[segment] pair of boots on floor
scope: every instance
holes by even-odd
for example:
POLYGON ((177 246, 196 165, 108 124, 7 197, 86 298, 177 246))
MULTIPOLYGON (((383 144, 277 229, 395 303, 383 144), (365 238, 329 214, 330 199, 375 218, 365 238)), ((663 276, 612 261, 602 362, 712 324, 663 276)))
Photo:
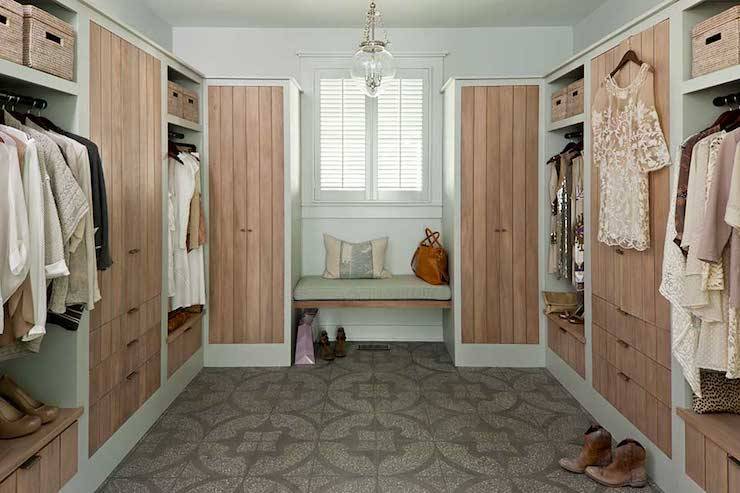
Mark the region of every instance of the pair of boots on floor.
POLYGON ((337 357, 341 358, 346 356, 346 335, 343 327, 338 327, 336 335, 336 341, 333 349, 331 345, 328 334, 325 330, 320 333, 319 343, 321 354, 321 358, 326 361, 332 361, 337 357))
POLYGON ((570 472, 577 474, 584 474, 601 485, 614 488, 627 487, 641 488, 647 485, 647 475, 645 467, 646 457, 646 452, 643 446, 631 438, 618 443, 616 450, 612 454, 612 435, 601 426, 592 426, 585 434, 584 446, 579 456, 573 459, 564 458, 559 461, 561 467, 570 472))

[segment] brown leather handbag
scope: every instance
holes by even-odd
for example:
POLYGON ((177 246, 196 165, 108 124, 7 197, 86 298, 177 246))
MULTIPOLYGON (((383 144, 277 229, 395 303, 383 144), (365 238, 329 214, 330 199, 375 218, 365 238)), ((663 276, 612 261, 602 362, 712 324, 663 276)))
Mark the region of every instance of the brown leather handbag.
POLYGON ((417 248, 411 262, 412 268, 417 277, 433 285, 449 284, 448 263, 448 257, 446 252, 439 240, 440 236, 440 232, 434 232, 427 227, 425 230, 426 237, 417 248))

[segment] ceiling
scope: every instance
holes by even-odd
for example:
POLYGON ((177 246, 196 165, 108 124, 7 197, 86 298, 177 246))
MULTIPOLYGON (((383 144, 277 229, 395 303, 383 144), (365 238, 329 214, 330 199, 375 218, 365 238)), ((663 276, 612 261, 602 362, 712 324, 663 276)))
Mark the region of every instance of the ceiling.
MULTIPOLYGON (((160 17, 174 26, 273 27, 320 27, 324 28, 359 27, 364 24, 364 15, 369 4, 369 0, 146 0, 160 17)), ((386 27, 494 27, 517 26, 571 26, 603 4, 607 0, 376 0, 378 8, 384 13, 386 27)))

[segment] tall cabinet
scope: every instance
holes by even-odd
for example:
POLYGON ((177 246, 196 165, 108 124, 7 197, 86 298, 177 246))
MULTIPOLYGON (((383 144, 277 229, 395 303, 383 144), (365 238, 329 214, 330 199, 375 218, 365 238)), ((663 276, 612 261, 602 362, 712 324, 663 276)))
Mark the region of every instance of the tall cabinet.
POLYGON ((98 143, 104 165, 110 227, 110 251, 114 262, 111 268, 99 274, 102 299, 91 315, 90 338, 90 407, 89 454, 93 454, 160 386, 162 259, 162 172, 160 155, 162 146, 162 85, 160 60, 99 25, 90 23, 90 117, 91 139, 98 143))
POLYGON ((493 363, 487 345, 516 345, 536 347, 540 342, 538 279, 538 223, 540 96, 538 83, 513 85, 497 81, 470 81, 452 79, 445 88, 445 107, 444 234, 450 247, 454 309, 446 316, 445 337, 458 365, 493 363))
MULTIPOLYGON (((265 364, 290 365, 291 325, 290 301, 299 270, 294 264, 293 237, 300 241, 294 230, 299 207, 298 180, 298 86, 292 81, 252 81, 211 81, 208 90, 208 106, 210 245, 210 292, 209 351, 224 350, 212 345, 271 345, 256 356, 268 359, 263 362, 252 359, 241 359, 242 363, 265 364)), ((214 358, 215 364, 225 364, 223 359, 214 358)))
MULTIPOLYGON (((593 373, 593 386, 667 455, 671 456, 671 346, 669 304, 658 292, 661 281, 666 222, 668 217, 670 169, 650 173, 650 247, 642 252, 606 246, 598 241, 599 194, 598 169, 591 169, 591 233, 593 373)), ((626 39, 619 45, 593 59, 591 65, 591 99, 595 98, 599 87, 629 49, 634 50, 642 60, 654 67, 655 103, 665 135, 669 137, 669 21, 667 20, 626 39)), ((631 64, 616 76, 619 86, 627 86, 640 68, 631 64)))

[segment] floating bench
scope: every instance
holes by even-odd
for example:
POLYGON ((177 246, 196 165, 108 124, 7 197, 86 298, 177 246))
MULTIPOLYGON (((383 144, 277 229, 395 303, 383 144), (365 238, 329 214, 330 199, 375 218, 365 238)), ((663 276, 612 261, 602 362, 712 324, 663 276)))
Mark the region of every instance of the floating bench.
POLYGON ((300 279, 294 291, 293 308, 451 308, 451 291, 448 285, 438 286, 432 285, 412 275, 401 275, 386 279, 369 279, 335 280, 325 279, 319 276, 309 276, 300 279))

